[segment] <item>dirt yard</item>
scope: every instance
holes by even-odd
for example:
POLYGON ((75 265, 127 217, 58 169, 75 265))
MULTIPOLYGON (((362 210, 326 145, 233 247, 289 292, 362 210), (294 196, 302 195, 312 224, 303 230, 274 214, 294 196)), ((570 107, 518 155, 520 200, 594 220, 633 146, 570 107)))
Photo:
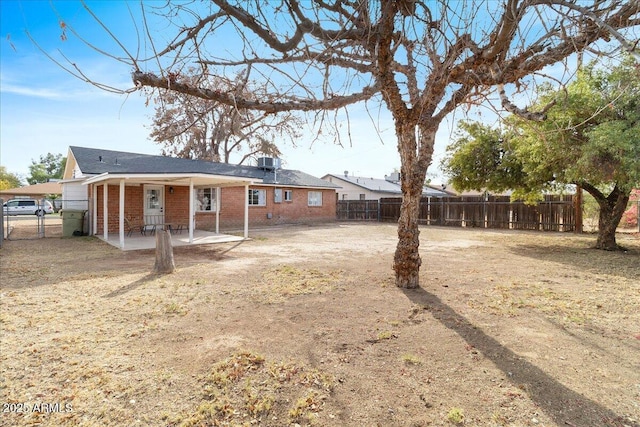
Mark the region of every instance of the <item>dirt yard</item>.
POLYGON ((200 246, 175 249, 177 272, 166 276, 151 276, 154 252, 122 252, 90 237, 8 241, 0 251, 0 373, 0 426, 197 426, 240 425, 273 426, 309 425, 324 426, 640 426, 640 239, 637 234, 619 235, 619 242, 630 250, 616 254, 593 250, 594 236, 551 233, 488 231, 430 227, 421 229, 422 289, 405 291, 394 286, 391 266, 396 240, 394 224, 347 224, 307 227, 285 227, 251 232, 253 240, 234 245, 200 246))

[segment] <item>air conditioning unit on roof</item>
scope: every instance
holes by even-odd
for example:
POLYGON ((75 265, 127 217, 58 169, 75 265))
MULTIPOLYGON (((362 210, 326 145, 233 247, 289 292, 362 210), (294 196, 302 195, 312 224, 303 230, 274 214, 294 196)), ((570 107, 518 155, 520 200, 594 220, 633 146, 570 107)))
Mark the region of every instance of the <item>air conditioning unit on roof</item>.
POLYGON ((388 176, 385 175, 386 182, 387 181, 395 183, 400 183, 401 179, 401 174, 397 172, 393 172, 388 176))
POLYGON ((272 170, 279 169, 281 165, 281 159, 272 157, 261 157, 259 158, 258 159, 258 167, 267 170, 272 170))

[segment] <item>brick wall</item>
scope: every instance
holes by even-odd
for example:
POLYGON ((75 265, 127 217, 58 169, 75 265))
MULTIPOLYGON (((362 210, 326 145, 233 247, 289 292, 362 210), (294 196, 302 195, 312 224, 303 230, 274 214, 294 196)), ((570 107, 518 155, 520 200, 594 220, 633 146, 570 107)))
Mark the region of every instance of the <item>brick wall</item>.
MULTIPOLYGON (((138 186, 125 186, 125 208, 124 213, 126 218, 142 218, 143 214, 143 185, 138 186)), ((108 205, 108 229, 109 233, 117 233, 119 229, 119 185, 108 185, 108 192, 107 199, 108 205)), ((96 230, 97 234, 102 234, 104 229, 103 224, 104 209, 103 208, 103 185, 98 185, 96 193, 97 203, 98 229, 96 230)))
MULTIPOLYGON (((265 190, 265 206, 259 206, 249 205, 249 227, 302 223, 323 222, 334 221, 336 217, 336 199, 334 190, 326 190, 285 187, 250 186, 250 189, 265 190), (308 191, 317 191, 322 193, 322 206, 308 206, 308 191), (274 188, 282 189, 283 199, 279 204, 275 202, 274 188), (292 201, 284 201, 284 190, 292 191, 292 201)), ((244 214, 245 192, 244 187, 229 187, 221 189, 220 231, 239 229, 244 226, 244 214)), ((196 213, 196 229, 215 230, 215 213, 196 213)))
MULTIPOLYGON (((336 217, 336 198, 334 190, 327 190, 285 187, 275 187, 282 190, 283 202, 275 203, 274 187, 264 186, 250 186, 251 189, 265 190, 265 206, 249 206, 249 227, 301 223, 323 222, 334 221, 336 217), (308 206, 308 191, 322 192, 322 206, 308 206), (292 201, 284 201, 284 190, 292 191, 292 201)), ((221 190, 220 232, 241 229, 244 225, 245 187, 228 187, 221 190)), ((173 194, 170 190, 170 186, 164 186, 164 209, 166 221, 188 223, 189 201, 189 188, 185 186, 173 186, 173 194)), ((125 218, 142 219, 144 215, 144 185, 125 186, 125 218)), ((119 185, 108 185, 108 225, 109 233, 117 233, 119 224, 119 185)), ((196 212, 196 229, 215 230, 215 212, 196 212)), ((98 226, 97 234, 103 234, 103 185, 98 185, 97 190, 97 204, 98 226)))
POLYGON ((166 221, 170 223, 179 223, 188 224, 189 204, 189 187, 185 186, 166 186, 164 199, 165 215, 166 221), (173 188, 173 194, 171 193, 170 188, 173 188))

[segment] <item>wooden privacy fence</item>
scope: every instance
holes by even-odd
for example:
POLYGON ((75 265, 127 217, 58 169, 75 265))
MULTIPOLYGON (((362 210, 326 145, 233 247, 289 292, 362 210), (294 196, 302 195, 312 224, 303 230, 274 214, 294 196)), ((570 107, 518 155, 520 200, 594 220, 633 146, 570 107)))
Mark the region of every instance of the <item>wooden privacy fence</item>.
POLYGON ((344 200, 342 201, 338 201, 337 206, 337 218, 340 220, 364 220, 379 221, 379 204, 378 200, 344 200))
MULTIPOLYGON (((553 196, 547 195, 544 200, 536 205, 527 205, 522 201, 511 202, 508 196, 423 197, 420 202, 419 223, 429 225, 534 230, 555 231, 575 231, 576 223, 573 195, 553 196)), ((338 201, 337 212, 337 220, 375 220, 387 222, 396 222, 399 217, 402 198, 381 198, 379 202, 375 200, 357 201, 338 201)))

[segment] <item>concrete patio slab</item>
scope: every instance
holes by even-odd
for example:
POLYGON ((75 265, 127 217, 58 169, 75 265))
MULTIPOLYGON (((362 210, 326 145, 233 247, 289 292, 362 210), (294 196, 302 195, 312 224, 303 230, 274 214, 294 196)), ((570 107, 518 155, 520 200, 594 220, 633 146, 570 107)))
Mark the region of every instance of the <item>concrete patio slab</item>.
MULTIPOLYGON (((172 244, 174 247, 183 246, 235 242, 247 240, 240 236, 225 234, 220 234, 199 230, 195 230, 193 236, 193 243, 189 243, 189 236, 188 232, 179 233, 171 235, 172 244)), ((106 242, 102 235, 98 235, 97 237, 109 244, 125 251, 138 250, 155 249, 156 245, 156 240, 155 236, 148 233, 144 236, 140 235, 125 236, 124 247, 120 248, 119 234, 109 234, 106 242)))

